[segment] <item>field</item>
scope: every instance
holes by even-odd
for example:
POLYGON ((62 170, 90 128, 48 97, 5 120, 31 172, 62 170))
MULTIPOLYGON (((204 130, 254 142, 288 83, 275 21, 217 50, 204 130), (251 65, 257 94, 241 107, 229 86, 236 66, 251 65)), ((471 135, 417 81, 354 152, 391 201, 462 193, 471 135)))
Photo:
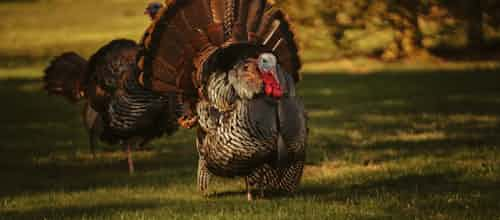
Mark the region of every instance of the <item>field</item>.
POLYGON ((314 63, 309 58, 299 88, 308 109, 310 132, 307 165, 301 187, 295 195, 277 195, 251 202, 246 201, 243 181, 218 179, 210 186, 210 196, 204 197, 195 189, 196 159, 193 130, 182 130, 173 136, 160 139, 152 143, 150 150, 135 153, 137 173, 129 177, 124 155, 119 146, 100 145, 97 158, 93 159, 88 149, 87 136, 81 124, 80 108, 57 97, 51 97, 41 90, 41 78, 43 67, 51 57, 65 50, 75 50, 87 57, 102 44, 116 37, 138 39, 149 21, 141 14, 146 1, 117 0, 109 1, 60 1, 1 1, 0 7, 0 101, 0 219, 454 219, 500 219, 500 74, 498 62, 418 64, 395 64, 389 67, 364 61, 349 61, 326 63, 314 63))

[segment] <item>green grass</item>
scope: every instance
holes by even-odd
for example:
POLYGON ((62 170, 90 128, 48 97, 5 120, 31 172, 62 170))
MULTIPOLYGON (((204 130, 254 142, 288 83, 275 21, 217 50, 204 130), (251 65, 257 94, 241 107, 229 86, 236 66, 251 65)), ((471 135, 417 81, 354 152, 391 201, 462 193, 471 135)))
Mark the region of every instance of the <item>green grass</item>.
POLYGON ((241 180, 218 180, 211 189, 215 196, 204 198, 195 189, 196 160, 192 132, 184 130, 172 137, 166 137, 153 143, 153 150, 134 154, 137 160, 137 175, 129 177, 120 147, 103 146, 94 161, 88 151, 85 133, 81 127, 78 106, 71 106, 57 97, 49 97, 40 90, 41 83, 37 80, 20 78, 0 81, 0 97, 5 104, 1 111, 2 119, 0 166, 2 177, 0 193, 0 213, 3 218, 22 219, 53 219, 64 218, 83 219, 158 218, 231 219, 235 217, 246 219, 279 218, 284 219, 385 219, 490 219, 499 218, 500 140, 498 134, 500 130, 500 89, 497 83, 500 77, 497 72, 447 72, 356 75, 325 73, 306 73, 301 86, 301 93, 304 97, 310 117, 310 136, 307 167, 302 187, 295 196, 276 197, 249 203, 245 199, 241 180))
POLYGON ((306 65, 304 77, 300 85, 300 93, 304 98, 310 118, 310 134, 306 172, 300 190, 294 196, 275 196, 247 203, 242 181, 217 179, 210 189, 213 194, 206 199, 195 189, 196 157, 193 131, 182 130, 172 137, 165 137, 152 143, 152 150, 135 153, 137 174, 129 177, 121 148, 117 146, 100 146, 97 158, 92 159, 88 149, 87 138, 79 118, 80 108, 69 104, 60 98, 47 96, 41 89, 41 70, 51 56, 66 50, 75 50, 87 56, 101 44, 115 37, 138 38, 148 21, 141 14, 145 2, 124 0, 101 2, 96 10, 93 6, 98 1, 43 1, 39 3, 0 3, 0 25, 3 33, 0 37, 0 112, 0 219, 454 219, 500 219, 500 76, 497 63, 433 64, 392 65, 391 69, 379 64, 356 60, 306 65), (110 9, 120 20, 104 16, 110 9), (25 44, 14 39, 24 39, 25 44))

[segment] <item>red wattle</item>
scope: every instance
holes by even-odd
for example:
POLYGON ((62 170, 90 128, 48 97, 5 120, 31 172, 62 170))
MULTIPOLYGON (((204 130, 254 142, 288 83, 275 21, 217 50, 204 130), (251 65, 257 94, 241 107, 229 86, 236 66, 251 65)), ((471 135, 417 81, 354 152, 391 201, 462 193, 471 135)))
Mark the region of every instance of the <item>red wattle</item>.
POLYGON ((281 88, 277 87, 279 88, 274 88, 273 91, 273 97, 278 98, 282 97, 283 94, 281 88))
POLYGON ((272 95, 273 89, 272 87, 266 84, 265 84, 264 88, 265 86, 265 94, 269 96, 270 95, 272 95))
POLYGON ((267 72, 261 75, 264 85, 264 91, 266 95, 278 98, 282 97, 283 93, 279 84, 272 74, 273 73, 267 72))

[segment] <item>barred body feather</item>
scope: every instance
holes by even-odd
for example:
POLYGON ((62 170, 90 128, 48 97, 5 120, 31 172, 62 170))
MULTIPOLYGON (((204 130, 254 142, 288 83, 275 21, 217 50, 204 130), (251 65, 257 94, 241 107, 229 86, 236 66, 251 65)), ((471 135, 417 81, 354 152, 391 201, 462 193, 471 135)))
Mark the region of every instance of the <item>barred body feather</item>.
MULTIPOLYGON (((181 105, 175 92, 169 92, 160 95, 150 90, 144 88, 139 84, 138 79, 140 73, 136 63, 137 54, 140 48, 133 40, 118 39, 112 41, 101 48, 90 58, 88 62, 74 53, 66 53, 54 60, 46 70, 45 80, 46 84, 45 88, 51 94, 59 94, 73 101, 86 100, 83 113, 84 124, 89 132, 89 141, 92 152, 98 139, 113 144, 124 144, 130 149, 131 144, 141 147, 154 138, 159 137, 166 133, 171 134, 178 129, 177 119, 181 112, 181 105)), ((129 160, 130 172, 134 171, 129 152, 129 160)))
MULTIPOLYGON (((200 128, 197 144, 200 157, 198 177, 199 189, 206 190, 210 174, 225 177, 245 177, 249 184, 261 188, 291 192, 295 191, 302 176, 305 157, 305 148, 307 133, 305 112, 302 104, 298 97, 290 96, 294 83, 288 84, 287 95, 279 100, 263 95, 260 87, 253 87, 254 83, 244 80, 253 78, 248 75, 256 74, 244 71, 243 64, 226 73, 214 73, 206 85, 209 99, 198 103, 197 110, 200 128), (284 167, 278 164, 278 141, 281 137, 283 140, 287 157, 284 167), (237 94, 252 94, 247 98, 243 98, 237 94), (233 83, 228 79, 233 77, 238 78, 233 83)), ((288 74, 285 81, 293 80, 288 74)))

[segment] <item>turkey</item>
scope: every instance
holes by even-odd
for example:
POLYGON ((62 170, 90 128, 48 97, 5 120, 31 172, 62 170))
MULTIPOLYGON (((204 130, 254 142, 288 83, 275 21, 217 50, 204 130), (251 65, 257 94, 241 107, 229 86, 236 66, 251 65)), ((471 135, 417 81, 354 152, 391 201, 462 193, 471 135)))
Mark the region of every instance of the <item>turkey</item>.
POLYGON ((301 99, 296 95, 295 84, 300 80, 299 73, 301 64, 294 35, 283 12, 264 0, 179 0, 170 2, 158 15, 143 46, 138 65, 142 73, 138 78, 143 86, 161 94, 167 94, 174 91, 179 93, 185 110, 180 121, 182 126, 189 127, 198 125, 196 144, 199 156, 198 167, 198 188, 205 193, 209 183, 210 176, 231 177, 241 177, 245 180, 248 199, 253 199, 252 189, 292 192, 296 190, 303 173, 307 135, 307 118, 301 99))
POLYGON ((144 12, 144 14, 149 16, 151 20, 154 20, 160 11, 164 6, 162 3, 156 2, 152 2, 150 3, 149 3, 144 12))
POLYGON ((158 19, 159 15, 161 12, 165 7, 162 3, 156 2, 152 2, 150 3, 149 3, 144 12, 144 15, 148 15, 152 22, 148 27, 144 33, 141 40, 140 39, 141 45, 141 47, 149 43, 147 42, 150 38, 151 31, 154 29, 155 20, 158 19))
POLYGON ((73 102, 84 101, 83 114, 84 125, 88 129, 90 146, 93 154, 97 139, 112 144, 126 145, 129 171, 132 175, 134 171, 134 166, 131 154, 131 146, 137 146, 142 147, 154 138, 162 136, 164 133, 171 134, 178 128, 177 119, 180 111, 176 92, 171 92, 160 96, 141 87, 137 80, 139 73, 136 64, 136 57, 140 47, 132 40, 119 39, 112 41, 97 51, 88 61, 73 52, 65 53, 54 59, 46 69, 44 79, 45 84, 44 88, 51 94, 60 95, 73 102))

